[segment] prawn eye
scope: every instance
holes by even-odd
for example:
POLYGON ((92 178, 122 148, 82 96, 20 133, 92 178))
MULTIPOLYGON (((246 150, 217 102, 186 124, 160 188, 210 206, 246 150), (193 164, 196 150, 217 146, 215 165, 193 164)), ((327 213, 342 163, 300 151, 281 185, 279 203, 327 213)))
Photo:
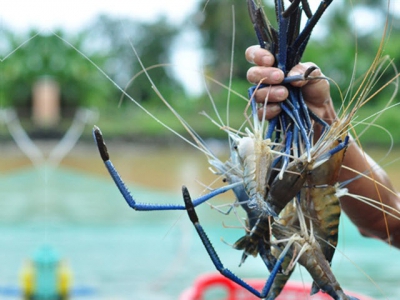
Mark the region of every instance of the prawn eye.
POLYGON ((232 142, 232 145, 231 146, 233 150, 238 151, 238 146, 237 142, 232 142))

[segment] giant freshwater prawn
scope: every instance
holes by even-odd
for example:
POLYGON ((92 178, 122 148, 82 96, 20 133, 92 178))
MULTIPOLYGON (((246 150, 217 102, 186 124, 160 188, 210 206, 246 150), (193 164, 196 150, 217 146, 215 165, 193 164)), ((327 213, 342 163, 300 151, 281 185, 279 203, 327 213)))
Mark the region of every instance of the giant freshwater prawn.
MULTIPOLYGON (((245 116, 242 128, 234 129, 224 123, 217 112, 218 120, 211 120, 227 133, 230 155, 228 161, 221 161, 212 151, 186 120, 181 117, 162 95, 142 64, 143 71, 160 99, 175 115, 190 135, 193 141, 188 140, 166 125, 164 126, 205 154, 214 173, 221 178, 225 178, 227 185, 217 189, 209 188, 210 192, 192 200, 186 187, 182 188, 185 204, 155 204, 139 203, 133 198, 111 162, 100 129, 95 127, 94 134, 102 159, 127 203, 135 210, 186 210, 214 264, 221 273, 261 298, 275 299, 294 267, 293 262, 299 262, 310 272, 315 283, 313 293, 321 289, 336 299, 353 299, 343 292, 336 280, 326 280, 324 276, 331 278, 330 263, 336 248, 340 209, 339 198, 349 194, 344 183, 338 182, 338 175, 348 143, 348 132, 353 130, 352 122, 358 110, 367 102, 373 100, 375 94, 369 95, 370 91, 375 85, 379 76, 390 64, 384 64, 380 50, 360 86, 342 112, 338 120, 330 124, 320 119, 302 103, 301 89, 293 89, 291 101, 286 101, 283 106, 284 113, 277 118, 268 122, 258 119, 257 106, 252 96, 258 88, 269 88, 258 85, 250 90, 249 97, 250 117, 245 116), (245 235, 232 246, 243 251, 241 263, 245 262, 248 255, 259 255, 271 273, 262 291, 257 291, 240 278, 224 267, 201 225, 195 211, 195 207, 228 190, 233 190, 237 200, 228 205, 236 210, 239 206, 243 208, 247 217, 244 225, 245 235), (313 137, 315 123, 322 128, 320 138, 313 137), (315 270, 322 265, 325 276, 315 270), (290 192, 283 195, 282 188, 290 192), (310 266, 306 260, 314 259, 310 266), (276 278, 281 280, 278 285, 276 278)), ((265 19, 259 4, 248 0, 250 12, 261 46, 267 45, 278 55, 277 66, 287 71, 299 62, 313 28, 306 27, 306 33, 297 33, 300 16, 300 3, 306 10, 306 16, 314 26, 331 1, 323 2, 317 12, 312 14, 306 5, 308 1, 295 1, 285 10, 281 1, 275 1, 279 26, 290 29, 290 40, 279 35, 283 32, 273 30, 265 19), (286 53, 289 44, 293 43, 298 52, 286 53)), ((374 200, 358 197, 383 212, 383 216, 399 219, 399 212, 380 203, 380 199, 374 200)), ((308 70, 303 76, 285 79, 285 85, 294 80, 314 80, 310 74, 314 70, 308 70)), ((359 177, 368 178, 378 186, 369 169, 355 176, 355 181, 359 177)), ((156 120, 161 122, 130 96, 126 96, 156 120)), ((397 76, 379 88, 378 92, 396 80, 397 76)), ((106 77, 104 72, 96 66, 106 77)))

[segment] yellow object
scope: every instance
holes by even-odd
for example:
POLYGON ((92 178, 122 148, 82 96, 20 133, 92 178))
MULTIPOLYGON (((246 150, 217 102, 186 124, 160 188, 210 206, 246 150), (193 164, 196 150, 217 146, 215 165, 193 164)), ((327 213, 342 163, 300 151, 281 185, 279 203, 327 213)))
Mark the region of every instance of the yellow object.
POLYGON ((31 261, 27 261, 24 265, 21 272, 20 277, 21 284, 24 297, 24 299, 30 299, 33 295, 35 288, 35 272, 33 264, 31 261))
POLYGON ((55 251, 47 246, 39 249, 31 260, 27 261, 23 266, 20 277, 22 292, 25 300, 40 299, 54 299, 65 300, 69 299, 70 290, 71 290, 72 275, 67 263, 59 259, 59 257, 55 251))
POLYGON ((58 266, 58 279, 57 281, 58 285, 57 289, 60 296, 61 295, 65 300, 66 298, 64 297, 67 297, 69 293, 71 288, 72 278, 72 274, 69 268, 67 263, 65 261, 61 261, 58 266))

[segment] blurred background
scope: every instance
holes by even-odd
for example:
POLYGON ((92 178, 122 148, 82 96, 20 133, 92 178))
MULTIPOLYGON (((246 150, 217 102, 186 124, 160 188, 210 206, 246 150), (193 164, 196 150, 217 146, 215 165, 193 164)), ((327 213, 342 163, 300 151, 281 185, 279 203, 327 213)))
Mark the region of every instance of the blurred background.
MULTIPOLYGON (((126 204, 109 177, 96 149, 91 133, 94 123, 102 129, 114 164, 139 202, 181 203, 180 188, 185 183, 196 197, 205 191, 205 186, 223 184, 209 170, 205 156, 140 109, 138 104, 184 137, 189 137, 184 128, 161 100, 142 71, 136 52, 161 94, 222 159, 227 156, 226 134, 198 112, 204 111, 216 120, 211 97, 225 124, 237 128, 242 122, 246 101, 232 93, 228 110, 227 103, 231 58, 232 40, 234 36, 234 64, 232 70, 232 89, 240 95, 247 95, 246 72, 250 65, 244 58, 245 48, 257 43, 244 0, 180 1, 157 1, 81 1, 77 3, 56 3, 45 1, 7 3, 0 11, 0 150, 1 155, 0 206, 0 299, 20 298, 21 278, 28 262, 45 246, 54 250, 60 259, 68 263, 75 299, 175 299, 200 273, 215 271, 184 212, 134 212, 126 204), (126 92, 136 103, 122 93, 126 92)), ((388 14, 387 1, 339 1, 335 0, 316 29, 303 60, 315 62, 337 85, 332 87, 332 95, 338 109, 342 104, 340 89, 344 95, 352 78, 359 78, 367 71, 378 49, 385 22, 390 20, 383 51, 399 65, 400 5, 393 0, 388 14)), ((378 298, 395 299, 399 292, 399 251, 381 242, 363 238, 344 216, 339 250, 332 265, 345 288, 378 298)), ((386 110, 361 137, 362 144, 390 175, 396 188, 400 188, 398 150, 400 139, 398 107, 386 110)), ((241 254, 220 241, 221 237, 231 245, 243 234, 241 230, 224 228, 222 221, 227 225, 237 225, 236 215, 224 216, 204 204, 199 210, 202 221, 226 264, 243 277, 266 277, 265 269, 257 259, 249 259, 243 267, 237 268, 241 254)), ((357 121, 363 120, 384 108, 394 89, 394 84, 373 99, 359 111, 357 121)), ((213 204, 229 203, 234 195, 228 194, 212 200, 213 204)), ((266 13, 274 20, 273 1, 264 1, 266 13)), ((293 276, 297 281, 308 280, 303 269, 293 276)), ((388 81, 395 73, 389 70, 380 82, 388 81)), ((356 128, 361 132, 366 127, 361 125, 356 128)))

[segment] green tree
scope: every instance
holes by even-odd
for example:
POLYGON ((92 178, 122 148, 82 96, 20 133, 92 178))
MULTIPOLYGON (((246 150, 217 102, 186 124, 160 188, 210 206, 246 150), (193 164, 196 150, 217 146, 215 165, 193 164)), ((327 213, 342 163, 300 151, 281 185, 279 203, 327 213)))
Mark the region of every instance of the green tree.
MULTIPOLYGON (((104 65, 104 69, 107 74, 116 81, 117 84, 123 88, 127 87, 126 92, 138 101, 149 101, 156 97, 146 76, 143 73, 130 83, 131 78, 138 74, 142 69, 137 58, 134 53, 133 47, 135 48, 141 60, 146 68, 158 64, 166 64, 170 63, 173 44, 179 32, 179 29, 168 23, 166 18, 163 17, 152 23, 140 23, 130 19, 119 19, 104 15, 102 15, 84 31, 88 38, 86 44, 88 51, 95 53, 97 52, 106 53, 108 58, 104 65)), ((149 70, 149 74, 166 97, 173 99, 177 95, 182 95, 183 89, 181 84, 167 68, 163 67, 160 67, 149 70)))
MULTIPOLYGON (((384 35, 384 27, 387 16, 389 20, 388 32, 386 33, 383 51, 383 55, 389 55, 398 66, 396 57, 399 57, 398 51, 393 50, 396 45, 396 38, 399 33, 394 29, 397 23, 396 17, 387 13, 385 5, 386 1, 372 1, 360 4, 356 4, 351 10, 345 2, 343 6, 333 6, 329 7, 330 11, 325 17, 320 25, 325 33, 317 39, 313 39, 306 50, 303 61, 313 61, 323 70, 324 74, 334 80, 343 93, 354 84, 356 86, 372 64, 375 57, 378 52, 381 40, 384 35), (353 15, 353 12, 361 11, 373 13, 376 17, 374 25, 369 32, 362 29, 365 28, 357 28, 354 22, 356 19, 364 16, 360 14, 353 15)), ((386 102, 391 92, 388 90, 377 96, 369 105, 377 104, 380 102, 386 102)), ((376 85, 374 91, 392 78, 394 74, 390 69, 382 75, 380 83, 376 85)), ((337 87, 332 87, 332 96, 338 108, 341 104, 341 98, 337 87)))
MULTIPOLYGON (((5 107, 10 106, 16 107, 19 111, 24 113, 30 110, 32 98, 32 86, 39 79, 45 76, 50 77, 59 83, 60 87, 62 105, 65 112, 73 111, 75 107, 82 106, 93 105, 95 101, 104 100, 110 96, 110 89, 107 89, 104 83, 98 84, 101 80, 91 64, 74 49, 68 46, 61 38, 66 38, 65 33, 58 31, 56 35, 50 34, 49 35, 37 34, 34 30, 26 34, 17 35, 8 30, 3 30, 3 35, 6 39, 8 46, 4 51, 10 54, 3 62, 0 66, 0 74, 1 105, 5 107)), ((78 35, 68 40, 78 48, 82 47, 85 38, 84 35, 78 35)), ((105 62, 106 57, 97 54, 93 54, 92 59, 100 65, 105 62)))
POLYGON ((198 21, 194 24, 200 32, 201 36, 205 60, 205 68, 218 80, 226 83, 230 73, 231 63, 232 42, 234 37, 234 60, 233 77, 245 79, 247 70, 250 64, 244 59, 244 52, 247 47, 258 43, 256 37, 249 15, 246 2, 242 0, 236 0, 230 1, 226 0, 218 1, 210 1, 204 0, 199 2, 197 15, 189 19, 198 21))
MULTIPOLYGON (((84 53, 113 80, 124 89, 133 76, 142 70, 132 49, 133 44, 146 67, 156 64, 168 63, 172 52, 172 45, 179 31, 162 18, 153 23, 140 23, 127 19, 118 19, 100 15, 91 26, 74 35, 68 35, 62 31, 46 34, 39 34, 33 30, 25 34, 16 34, 5 27, 0 33, 0 38, 5 42, 0 50, 2 58, 8 56, 0 66, 0 76, 1 106, 14 106, 21 112, 30 110, 32 97, 32 86, 37 80, 44 76, 52 77, 61 86, 61 93, 63 112, 73 112, 77 106, 90 106, 103 107, 109 105, 116 105, 120 98, 121 92, 99 72, 95 66, 75 49, 75 47, 84 53)), ((182 96, 183 90, 182 86, 166 68, 156 68, 149 71, 159 88, 172 100, 176 94, 182 96)), ((148 101, 156 97, 147 78, 142 74, 126 89, 137 101, 148 101)))

